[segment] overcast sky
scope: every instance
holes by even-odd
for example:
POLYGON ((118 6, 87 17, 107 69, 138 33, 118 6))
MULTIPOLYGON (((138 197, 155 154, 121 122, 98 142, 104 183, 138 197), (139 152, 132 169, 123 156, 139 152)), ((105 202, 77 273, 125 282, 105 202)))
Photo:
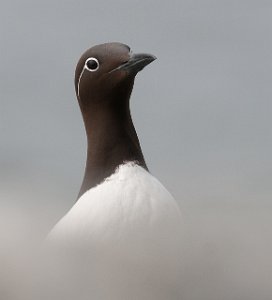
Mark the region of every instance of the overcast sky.
MULTIPOLYGON (((0 11, 0 97, 1 101, 0 120, 1 147, 0 158, 1 202, 3 206, 23 209, 33 206, 47 212, 38 214, 52 224, 75 201, 82 179, 85 161, 86 143, 83 125, 74 90, 73 79, 75 66, 82 52, 93 45, 104 42, 117 41, 128 44, 134 52, 145 52, 155 54, 158 59, 137 76, 131 100, 132 115, 149 168, 167 187, 181 204, 188 208, 190 214, 198 218, 189 207, 205 209, 208 217, 202 221, 210 222, 210 216, 220 219, 222 211, 230 213, 232 220, 244 220, 249 225, 253 219, 258 236, 266 234, 260 228, 271 228, 270 220, 272 191, 271 177, 272 129, 272 62, 271 58, 272 48, 272 2, 263 0, 236 0, 122 1, 66 1, 2 0, 0 11)), ((245 226, 243 233, 249 234, 252 228, 245 226)), ((231 222, 226 214, 226 225, 231 222)))

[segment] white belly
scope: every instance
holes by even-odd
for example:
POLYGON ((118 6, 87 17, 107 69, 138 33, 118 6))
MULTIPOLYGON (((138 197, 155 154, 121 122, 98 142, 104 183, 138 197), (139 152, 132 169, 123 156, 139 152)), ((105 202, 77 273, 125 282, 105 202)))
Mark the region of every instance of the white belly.
MULTIPOLYGON (((102 290, 112 290, 118 291, 116 298, 128 296, 127 292, 141 293, 134 299, 167 299, 179 299, 178 292, 177 282, 182 224, 180 211, 174 199, 158 180, 141 167, 134 164, 129 163, 119 167, 116 173, 101 184, 83 194, 71 209, 57 224, 52 230, 48 239, 67 246, 83 249, 96 263, 91 265, 94 269, 98 268, 103 278, 102 290)), ((115 299, 111 291, 109 299, 115 299)), ((108 299, 104 294, 104 299, 108 299)))

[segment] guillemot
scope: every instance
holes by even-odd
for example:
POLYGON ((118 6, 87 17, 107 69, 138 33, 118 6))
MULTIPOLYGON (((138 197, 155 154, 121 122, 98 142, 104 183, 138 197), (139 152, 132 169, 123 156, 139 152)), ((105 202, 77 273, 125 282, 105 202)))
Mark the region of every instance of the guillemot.
POLYGON ((86 131, 88 147, 85 174, 77 201, 67 214, 58 222, 49 234, 49 239, 64 244, 69 247, 80 246, 95 260, 101 262, 96 264, 99 274, 103 273, 103 288, 98 289, 98 299, 149 299, 180 299, 177 268, 179 264, 180 244, 182 221, 180 210, 175 200, 162 184, 153 176, 149 173, 133 123, 130 112, 129 101, 136 74, 157 58, 149 54, 133 54, 128 46, 120 43, 106 43, 89 48, 81 57, 77 65, 75 73, 75 86, 77 98, 82 114, 86 131), (106 298, 105 289, 110 296, 106 298), (131 297, 132 290, 135 297, 131 297))

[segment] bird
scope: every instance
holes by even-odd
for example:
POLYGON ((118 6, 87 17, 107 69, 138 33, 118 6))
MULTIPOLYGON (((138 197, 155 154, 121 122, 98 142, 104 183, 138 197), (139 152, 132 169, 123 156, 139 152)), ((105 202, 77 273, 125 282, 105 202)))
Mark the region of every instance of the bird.
POLYGON ((149 172, 131 116, 130 99, 136 75, 157 58, 153 55, 144 53, 133 53, 128 45, 117 42, 95 45, 83 53, 76 66, 74 83, 78 102, 84 122, 87 139, 87 155, 84 178, 76 202, 52 229, 48 236, 48 240, 80 253, 79 257, 84 259, 84 268, 88 273, 87 286, 93 280, 92 299, 139 299, 143 300, 174 299, 180 300, 179 272, 180 248, 182 241, 182 215, 178 204, 169 191, 149 172))

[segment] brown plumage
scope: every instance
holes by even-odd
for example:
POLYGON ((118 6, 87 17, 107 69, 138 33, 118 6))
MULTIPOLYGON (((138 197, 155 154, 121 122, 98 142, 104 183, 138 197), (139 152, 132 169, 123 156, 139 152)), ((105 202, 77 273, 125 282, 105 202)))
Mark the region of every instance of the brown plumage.
POLYGON ((133 86, 136 74, 152 61, 156 59, 153 55, 145 54, 131 54, 129 46, 119 43, 107 43, 92 47, 85 52, 81 57, 77 65, 75 73, 75 87, 86 130, 88 147, 87 150, 87 158, 84 179, 79 193, 79 197, 86 191, 100 183, 106 178, 113 174, 116 168, 124 162, 129 161, 133 161, 146 169, 147 168, 137 135, 130 115, 129 101, 133 86))

